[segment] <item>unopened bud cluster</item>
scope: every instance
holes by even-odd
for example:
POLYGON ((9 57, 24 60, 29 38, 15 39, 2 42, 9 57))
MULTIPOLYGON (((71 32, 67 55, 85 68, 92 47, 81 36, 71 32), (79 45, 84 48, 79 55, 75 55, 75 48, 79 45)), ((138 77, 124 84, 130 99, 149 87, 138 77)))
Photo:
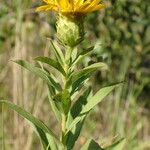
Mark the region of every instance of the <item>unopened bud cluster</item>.
POLYGON ((59 15, 57 21, 57 35, 60 41, 65 45, 66 45, 70 47, 74 47, 78 45, 84 38, 84 32, 83 17, 81 16, 76 16, 78 15, 71 16, 59 15))

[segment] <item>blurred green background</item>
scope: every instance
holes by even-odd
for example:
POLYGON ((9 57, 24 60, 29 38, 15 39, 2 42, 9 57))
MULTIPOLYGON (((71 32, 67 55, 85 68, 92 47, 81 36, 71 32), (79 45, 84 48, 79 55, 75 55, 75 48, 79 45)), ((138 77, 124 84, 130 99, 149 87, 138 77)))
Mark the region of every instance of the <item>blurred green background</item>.
MULTIPOLYGON (((95 50, 91 55, 84 60, 83 65, 93 62, 97 62, 101 61, 106 62, 109 66, 109 71, 103 72, 98 71, 89 82, 95 91, 99 88, 112 83, 126 80, 124 85, 113 92, 97 107, 92 111, 87 119, 83 130, 75 148, 79 149, 78 145, 82 144, 91 136, 98 141, 100 145, 105 146, 110 144, 120 138, 125 137, 127 142, 124 147, 125 150, 150 150, 150 62, 150 0, 105 0, 107 8, 98 12, 90 14, 86 17, 85 23, 86 39, 81 46, 86 47, 90 45, 95 45, 95 50)), ((56 19, 54 13, 35 12, 34 8, 40 5, 40 0, 1 0, 0 3, 0 99, 7 99, 22 106, 27 110, 44 121, 57 132, 59 131, 59 126, 53 114, 50 110, 47 99, 46 86, 42 81, 27 71, 23 70, 11 61, 15 59, 23 59, 32 62, 34 57, 40 55, 44 55, 51 56, 52 54, 47 38, 55 38, 55 23, 56 19)), ((6 150, 36 150, 41 149, 39 140, 25 121, 14 113, 5 107, 1 108, 0 116, 1 120, 0 125, 0 147, 4 144, 6 150)))

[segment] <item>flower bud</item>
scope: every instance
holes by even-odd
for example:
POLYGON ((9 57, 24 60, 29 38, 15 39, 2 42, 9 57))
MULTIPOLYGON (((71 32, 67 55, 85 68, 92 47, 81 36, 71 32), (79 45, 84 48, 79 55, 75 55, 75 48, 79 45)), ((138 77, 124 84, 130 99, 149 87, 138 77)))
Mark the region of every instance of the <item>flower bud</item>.
POLYGON ((61 15, 61 13, 58 17, 57 24, 57 35, 59 40, 64 44, 70 47, 74 47, 78 45, 84 38, 84 29, 83 20, 83 16, 79 16, 75 15, 69 16, 61 15))

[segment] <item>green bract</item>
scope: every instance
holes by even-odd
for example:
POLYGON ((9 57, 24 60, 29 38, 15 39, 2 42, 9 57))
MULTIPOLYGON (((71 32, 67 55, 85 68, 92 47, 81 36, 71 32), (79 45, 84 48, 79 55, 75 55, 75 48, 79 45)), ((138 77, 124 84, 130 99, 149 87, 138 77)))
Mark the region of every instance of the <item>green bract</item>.
POLYGON ((57 35, 59 40, 64 44, 70 47, 75 47, 77 45, 83 40, 84 36, 84 29, 83 20, 83 16, 70 16, 58 15, 57 24, 57 35))

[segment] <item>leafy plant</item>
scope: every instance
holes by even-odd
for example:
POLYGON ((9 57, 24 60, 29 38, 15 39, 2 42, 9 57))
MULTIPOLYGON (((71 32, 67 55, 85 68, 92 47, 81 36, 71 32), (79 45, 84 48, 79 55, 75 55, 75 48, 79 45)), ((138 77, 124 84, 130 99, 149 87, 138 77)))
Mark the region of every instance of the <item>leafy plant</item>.
MULTIPOLYGON (((58 62, 64 60, 62 61, 66 62, 63 55, 59 56, 59 61, 54 61, 47 57, 43 57, 41 56, 34 59, 47 64, 51 67, 54 67, 57 71, 61 73, 65 84, 64 85, 60 85, 47 70, 43 67, 35 66, 27 62, 22 60, 18 60, 14 61, 16 63, 20 65, 24 68, 30 71, 41 78, 46 82, 48 89, 49 101, 54 112, 56 116, 62 125, 62 135, 60 139, 41 121, 37 118, 33 116, 22 108, 8 101, 1 100, 0 103, 5 105, 19 113, 23 117, 28 120, 40 138, 44 149, 57 149, 62 147, 63 145, 67 147, 67 149, 72 149, 79 135, 85 119, 90 111, 110 93, 113 89, 121 84, 121 83, 116 84, 105 87, 99 90, 92 96, 91 88, 84 86, 85 80, 87 80, 92 73, 99 68, 106 69, 106 64, 102 63, 93 64, 81 70, 74 72, 72 66, 73 63, 71 62, 66 72, 64 71, 67 64, 65 62, 65 66, 55 65, 60 63, 58 62), (76 96, 72 96, 75 94, 80 96, 76 101, 76 96), (81 95, 81 88, 85 90, 81 95), (78 85, 73 83, 78 82, 78 85), (63 86, 65 87, 63 90, 63 86)), ((57 51, 56 56, 58 59, 57 55, 59 50, 55 46, 53 51, 57 51)), ((80 55, 76 56, 80 58, 80 55)))
MULTIPOLYGON (((78 63, 82 61, 84 57, 91 53, 94 49, 94 47, 87 48, 87 49, 80 53, 80 49, 79 45, 84 39, 84 28, 83 24, 84 20, 84 15, 89 12, 95 11, 104 7, 104 5, 98 1, 93 1, 91 4, 84 1, 80 1, 71 3, 71 2, 67 0, 64 2, 60 1, 56 3, 57 2, 50 3, 46 0, 47 5, 39 7, 37 10, 53 10, 58 11, 57 30, 57 36, 59 40, 59 43, 55 41, 50 40, 50 41, 55 58, 54 59, 47 57, 40 56, 33 59, 41 65, 35 66, 27 61, 21 60, 15 60, 14 62, 41 78, 47 84, 48 90, 48 96, 50 105, 58 120, 61 125, 61 132, 58 136, 51 130, 41 121, 25 110, 21 107, 14 104, 8 101, 1 100, 0 103, 5 105, 14 110, 31 124, 41 141, 44 150, 69 150, 73 149, 76 142, 80 134, 83 125, 86 118, 91 110, 105 98, 114 88, 118 87, 123 83, 118 83, 108 86, 104 87, 100 89, 93 95, 91 87, 85 85, 86 81, 90 78, 95 71, 100 70, 105 70, 108 68, 106 64, 102 62, 94 63, 81 69, 77 69, 78 63), (61 75, 61 80, 59 83, 57 78, 43 65, 44 64, 57 70, 57 73, 61 75), (69 5, 70 10, 66 9, 66 5, 69 5), (56 7, 61 8, 62 9, 56 9, 56 7)), ((122 149, 122 140, 114 144, 107 148, 101 148, 101 146, 92 139, 90 139, 80 148, 83 150, 106 149, 122 149)))

